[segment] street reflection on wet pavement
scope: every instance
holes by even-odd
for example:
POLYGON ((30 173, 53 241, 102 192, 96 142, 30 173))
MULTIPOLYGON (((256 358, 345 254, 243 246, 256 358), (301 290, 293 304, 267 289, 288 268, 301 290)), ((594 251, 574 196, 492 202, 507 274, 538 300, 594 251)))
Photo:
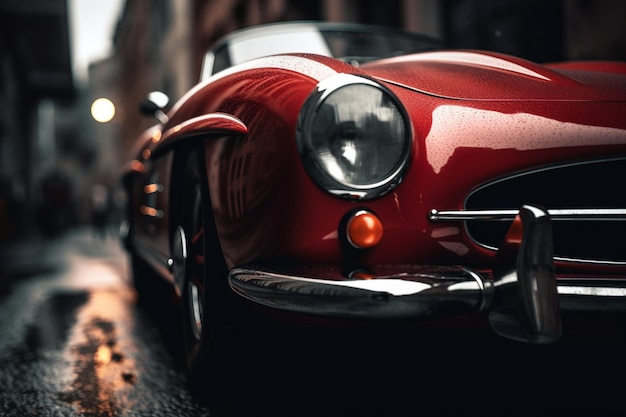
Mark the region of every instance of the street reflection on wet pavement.
POLYGON ((88 229, 74 231, 54 240, 36 240, 3 248, 2 262, 6 265, 1 276, 0 305, 0 416, 201 416, 209 414, 208 410, 194 399, 187 389, 184 371, 162 339, 163 335, 152 320, 135 305, 134 293, 128 284, 127 257, 114 237, 100 238, 88 229))

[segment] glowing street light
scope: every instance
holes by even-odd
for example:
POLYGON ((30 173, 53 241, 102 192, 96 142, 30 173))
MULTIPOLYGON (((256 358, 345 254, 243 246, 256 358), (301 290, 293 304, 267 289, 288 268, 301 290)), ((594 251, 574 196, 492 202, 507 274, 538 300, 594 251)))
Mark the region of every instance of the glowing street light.
POLYGON ((106 98, 99 98, 94 100, 91 106, 91 114, 94 120, 101 123, 105 123, 111 121, 115 115, 115 106, 112 101, 106 98))

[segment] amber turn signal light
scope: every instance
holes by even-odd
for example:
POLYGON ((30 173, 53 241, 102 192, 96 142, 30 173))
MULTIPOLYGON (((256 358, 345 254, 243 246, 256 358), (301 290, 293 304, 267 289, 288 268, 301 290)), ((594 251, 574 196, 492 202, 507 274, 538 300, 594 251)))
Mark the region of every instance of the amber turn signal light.
POLYGON ((346 236, 350 244, 354 247, 360 249, 365 249, 370 248, 378 244, 382 238, 383 234, 383 227, 379 218, 374 214, 366 210, 359 210, 352 215, 348 220, 346 226, 346 236))

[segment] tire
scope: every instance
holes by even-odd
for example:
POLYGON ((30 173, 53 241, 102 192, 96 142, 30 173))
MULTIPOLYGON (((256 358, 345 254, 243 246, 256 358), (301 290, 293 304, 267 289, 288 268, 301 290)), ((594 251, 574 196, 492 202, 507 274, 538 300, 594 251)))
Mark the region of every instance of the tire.
POLYGON ((183 230, 186 241, 187 254, 182 272, 182 322, 184 349, 188 371, 195 391, 199 391, 213 403, 223 398, 224 391, 229 339, 225 331, 228 326, 228 297, 230 292, 227 282, 228 270, 224 260, 217 236, 210 203, 203 154, 197 150, 191 152, 186 159, 185 170, 182 182, 181 214, 180 225, 183 230))

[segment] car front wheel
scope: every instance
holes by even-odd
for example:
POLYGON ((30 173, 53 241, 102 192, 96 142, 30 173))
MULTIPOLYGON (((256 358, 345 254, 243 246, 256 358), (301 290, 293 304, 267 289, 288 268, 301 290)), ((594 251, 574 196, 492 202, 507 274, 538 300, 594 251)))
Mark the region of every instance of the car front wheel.
POLYGON ((227 298, 229 294, 227 283, 227 270, 218 241, 209 198, 203 155, 198 151, 193 151, 188 156, 183 179, 181 220, 179 232, 185 248, 184 267, 177 270, 177 280, 181 283, 183 332, 185 352, 189 372, 196 389, 200 388, 205 391, 203 395, 213 398, 219 397, 226 372, 228 337, 225 331, 228 314, 227 298))

